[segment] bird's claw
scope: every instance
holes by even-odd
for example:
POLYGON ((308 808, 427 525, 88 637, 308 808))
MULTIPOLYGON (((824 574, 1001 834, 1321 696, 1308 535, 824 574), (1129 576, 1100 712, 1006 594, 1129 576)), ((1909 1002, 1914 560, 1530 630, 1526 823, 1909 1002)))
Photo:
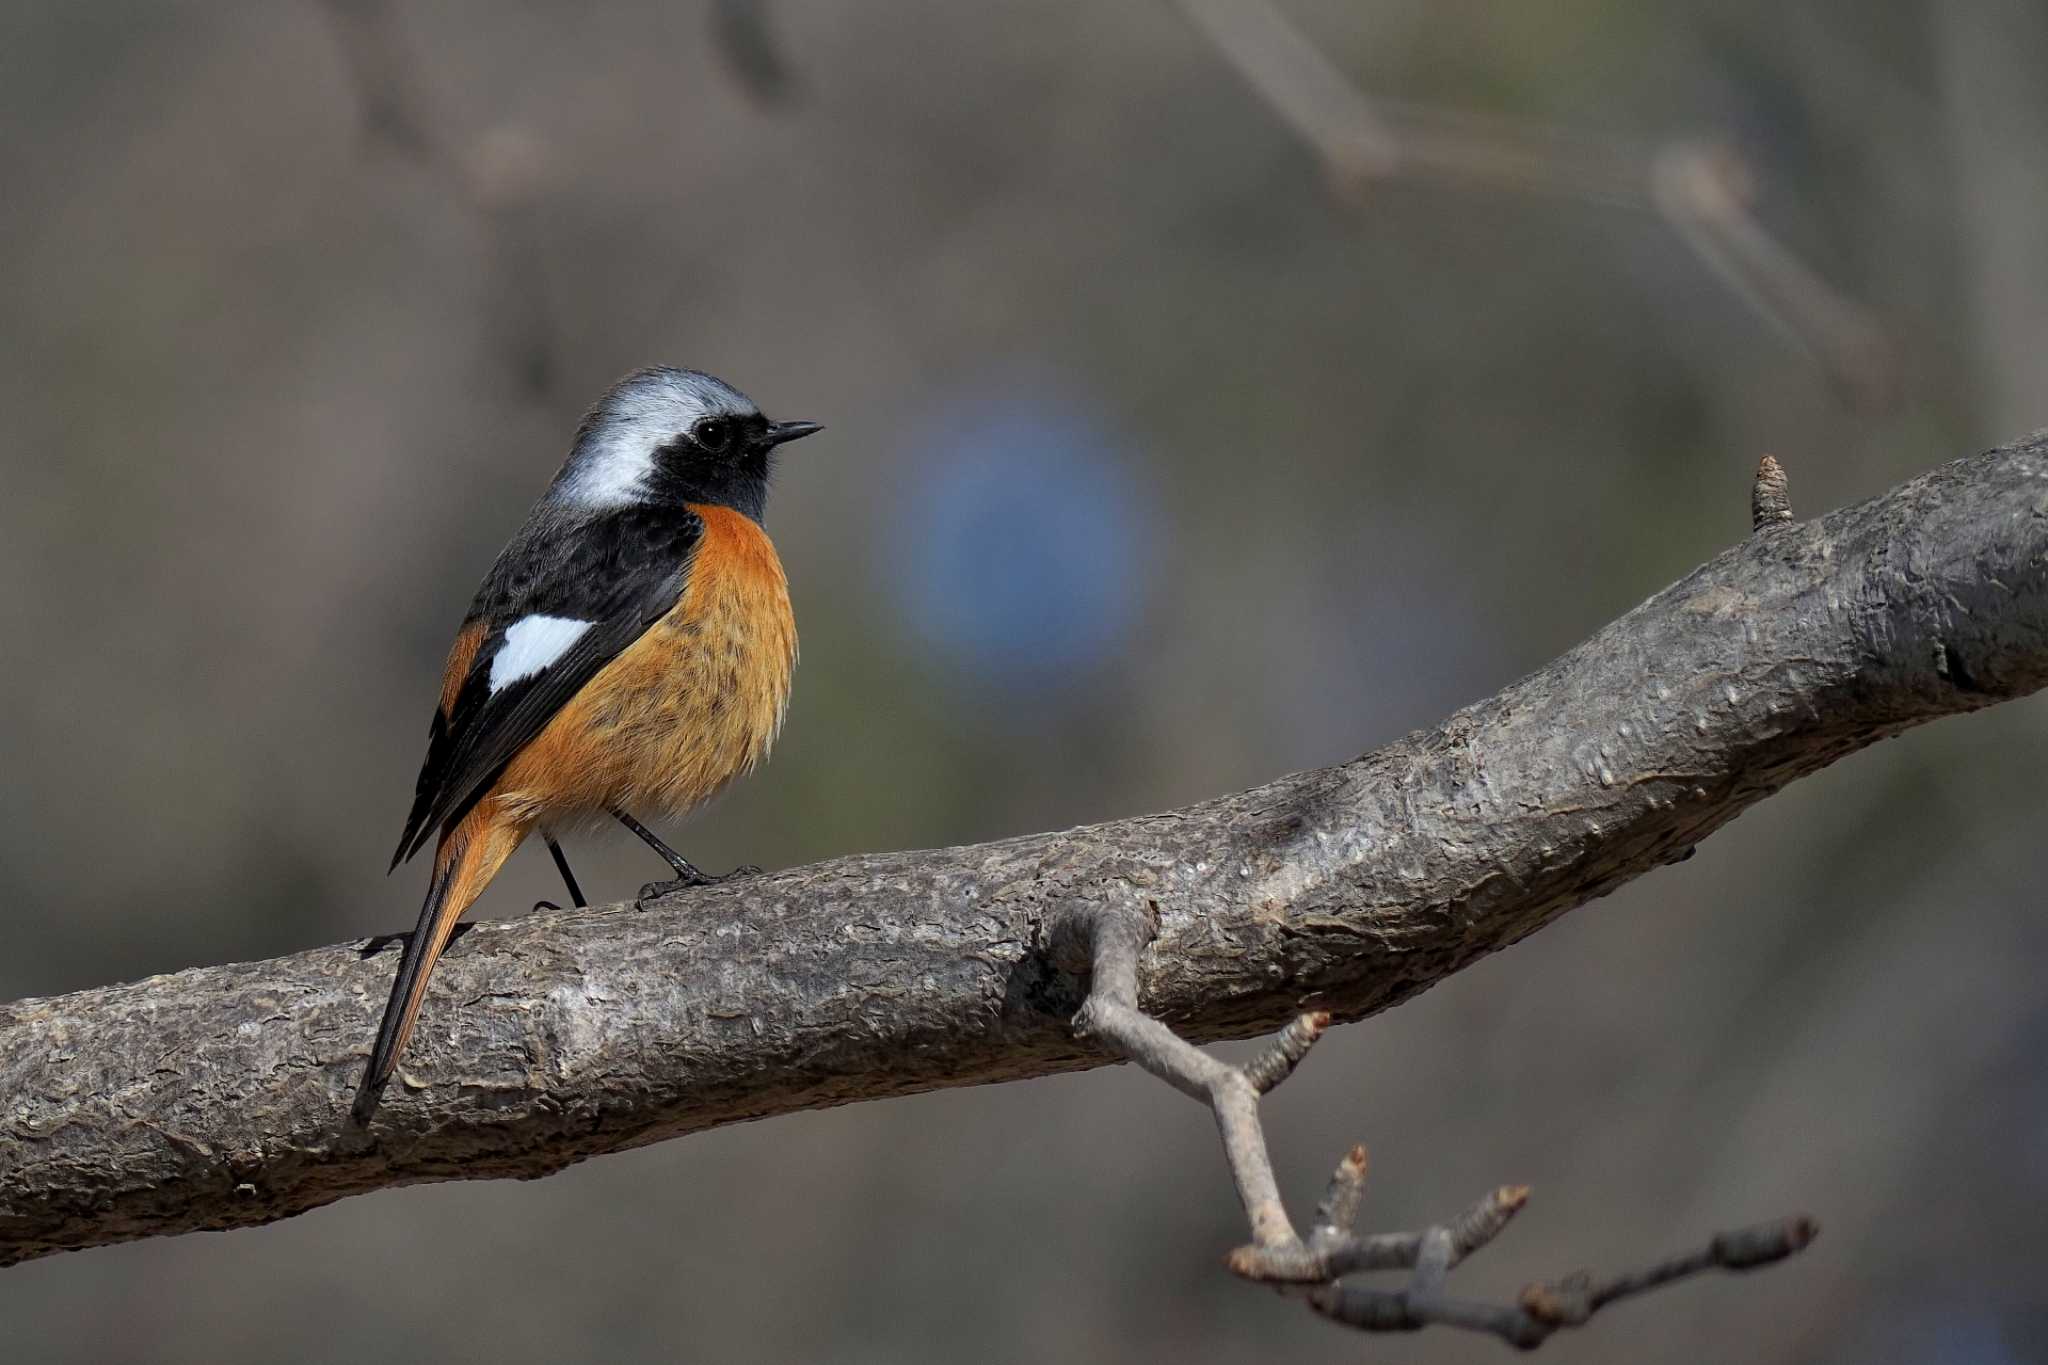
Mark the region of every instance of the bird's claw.
POLYGON ((637 900, 642 903, 682 890, 719 885, 762 874, 763 868, 749 864, 740 866, 725 874, 715 875, 697 872, 693 875, 647 883, 640 890, 637 900))

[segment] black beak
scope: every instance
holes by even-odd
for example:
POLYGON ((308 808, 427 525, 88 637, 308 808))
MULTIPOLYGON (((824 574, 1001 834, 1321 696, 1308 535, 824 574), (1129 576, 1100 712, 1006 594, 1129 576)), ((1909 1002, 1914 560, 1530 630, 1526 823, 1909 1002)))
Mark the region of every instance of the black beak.
POLYGON ((776 446, 812 435, 824 429, 820 424, 806 421, 794 421, 771 424, 764 434, 765 443, 771 447, 776 446))

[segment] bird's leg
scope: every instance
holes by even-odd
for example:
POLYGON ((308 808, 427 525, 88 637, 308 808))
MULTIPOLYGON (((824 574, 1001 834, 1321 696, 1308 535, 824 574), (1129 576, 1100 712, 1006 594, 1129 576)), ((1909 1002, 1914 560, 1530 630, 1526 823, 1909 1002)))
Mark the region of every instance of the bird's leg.
MULTIPOLYGON (((377 935, 366 940, 359 952, 361 958, 367 960, 391 945, 409 943, 413 931, 402 931, 377 935)), ((446 947, 451 949, 461 937, 476 926, 472 921, 459 921, 452 927, 446 947)))
POLYGON ((677 874, 673 880, 649 883, 641 888, 639 899, 645 901, 676 890, 717 884, 748 876, 759 875, 761 868, 753 865, 744 865, 726 874, 718 875, 708 874, 697 868, 624 810, 615 807, 609 812, 664 859, 677 874))
POLYGON ((689 884, 700 884, 716 880, 693 865, 688 860, 665 844, 662 840, 623 809, 613 808, 610 813, 664 859, 676 873, 679 880, 689 884))
MULTIPOLYGON (((588 904, 559 844, 550 831, 542 830, 542 837, 573 901, 575 907, 579 909, 587 908, 588 904)), ((559 910, 559 906, 544 900, 536 903, 534 907, 536 911, 543 908, 559 910)))

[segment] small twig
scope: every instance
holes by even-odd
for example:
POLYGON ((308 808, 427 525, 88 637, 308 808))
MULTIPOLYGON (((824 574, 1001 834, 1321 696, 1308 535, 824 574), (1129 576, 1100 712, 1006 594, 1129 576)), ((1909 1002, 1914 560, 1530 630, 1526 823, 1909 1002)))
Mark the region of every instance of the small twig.
POLYGON ((1315 1213, 1310 1238, 1311 1245, 1319 1249, 1326 1248, 1345 1235, 1354 1223, 1362 1199, 1364 1184, 1369 1166, 1367 1150, 1363 1145, 1355 1145, 1339 1164, 1315 1213))
POLYGON ((1771 525, 1789 522, 1793 519, 1789 496, 1788 480, 1784 468, 1771 454, 1765 454, 1761 458, 1752 488, 1751 506, 1753 531, 1760 531, 1771 525))
POLYGON ((1102 913, 1086 925, 1094 971, 1092 990, 1072 1024, 1078 1036, 1099 1038, 1122 1056, 1211 1108, 1216 1118, 1234 1180, 1256 1243, 1260 1247, 1297 1248, 1301 1245, 1284 1210, 1257 1115, 1258 1090, 1246 1070, 1217 1061, 1141 1011, 1137 1006, 1136 967, 1139 956, 1154 934, 1154 923, 1142 913, 1102 913))
POLYGON ((1519 1308, 1547 1328, 1581 1325, 1603 1306, 1712 1269, 1744 1271, 1776 1263, 1806 1248, 1818 1234, 1818 1226, 1812 1219, 1801 1216, 1717 1235, 1707 1246, 1645 1268, 1596 1281, 1582 1271, 1552 1283, 1527 1286, 1519 1297, 1519 1308))
POLYGON ((1355 1146, 1337 1166, 1304 1243, 1295 1233, 1276 1187, 1256 1099, 1288 1077, 1327 1027, 1327 1014, 1305 1013, 1286 1027, 1266 1052, 1242 1068, 1218 1062, 1142 1011, 1137 1002, 1137 963, 1156 930, 1152 913, 1113 907, 1086 911, 1077 928, 1087 941, 1093 974, 1090 994, 1073 1021, 1078 1035, 1095 1038, 1213 1110, 1254 1241, 1233 1251, 1226 1263, 1238 1275, 1302 1295, 1314 1311, 1344 1325, 1372 1332, 1415 1331, 1434 1324, 1493 1334, 1522 1349, 1534 1348, 1562 1327, 1580 1326, 1604 1305, 1710 1269, 1747 1270, 1785 1258, 1806 1246, 1817 1232, 1811 1219, 1797 1218, 1715 1237, 1704 1249, 1597 1282, 1584 1272, 1525 1288, 1513 1306, 1450 1298, 1444 1292, 1451 1271, 1502 1232, 1528 1199, 1527 1187, 1502 1186, 1453 1219, 1413 1232, 1357 1235, 1352 1232, 1368 1168, 1365 1148, 1355 1146), (1343 1283, 1349 1274, 1386 1269, 1409 1269, 1407 1286, 1393 1290, 1343 1283))
POLYGON ((1280 1033, 1266 1051, 1242 1068, 1260 1095, 1266 1093, 1288 1078, 1328 1027, 1331 1018, 1326 1011, 1301 1015, 1280 1033))

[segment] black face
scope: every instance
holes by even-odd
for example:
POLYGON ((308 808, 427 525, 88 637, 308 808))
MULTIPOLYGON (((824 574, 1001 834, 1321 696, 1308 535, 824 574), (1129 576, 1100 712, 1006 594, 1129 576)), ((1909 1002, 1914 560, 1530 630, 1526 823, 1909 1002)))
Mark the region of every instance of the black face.
POLYGON ((808 422, 772 423, 759 413, 707 415, 656 451, 649 491, 659 501, 728 506, 759 522, 762 517, 775 448, 821 429, 808 422))

